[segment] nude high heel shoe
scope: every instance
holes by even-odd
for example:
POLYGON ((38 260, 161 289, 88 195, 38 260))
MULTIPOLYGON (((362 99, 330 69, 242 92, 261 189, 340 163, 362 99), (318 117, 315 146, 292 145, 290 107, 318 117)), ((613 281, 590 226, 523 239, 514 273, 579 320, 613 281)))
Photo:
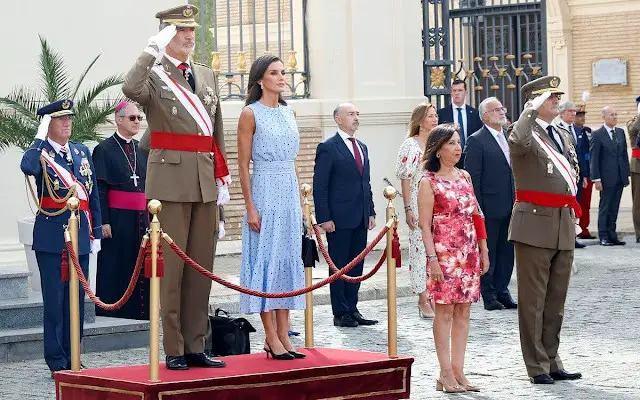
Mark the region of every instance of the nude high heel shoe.
POLYGON ((449 386, 445 384, 439 378, 437 379, 436 380, 436 390, 438 391, 442 391, 446 393, 459 393, 466 392, 466 391, 463 387, 456 383, 457 384, 453 386, 449 386))

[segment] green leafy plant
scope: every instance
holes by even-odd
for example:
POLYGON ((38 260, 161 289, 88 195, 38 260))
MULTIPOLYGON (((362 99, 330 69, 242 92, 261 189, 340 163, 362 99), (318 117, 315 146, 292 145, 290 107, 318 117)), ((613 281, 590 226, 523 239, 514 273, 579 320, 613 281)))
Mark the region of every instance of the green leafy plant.
POLYGON ((36 115, 37 109, 49 103, 63 99, 70 99, 74 101, 75 115, 72 128, 72 140, 76 142, 101 141, 98 131, 99 126, 107 122, 109 116, 113 113, 118 102, 124 99, 122 95, 112 99, 101 95, 109 88, 122 84, 123 80, 122 75, 112 75, 96 83, 92 86, 80 92, 80 88, 85 78, 100 56, 96 56, 75 82, 70 77, 62 55, 52 49, 45 39, 40 36, 41 50, 39 60, 40 85, 38 89, 23 87, 18 87, 5 97, 0 97, 0 152, 11 146, 17 146, 24 151, 30 146, 36 133, 39 121, 36 115))

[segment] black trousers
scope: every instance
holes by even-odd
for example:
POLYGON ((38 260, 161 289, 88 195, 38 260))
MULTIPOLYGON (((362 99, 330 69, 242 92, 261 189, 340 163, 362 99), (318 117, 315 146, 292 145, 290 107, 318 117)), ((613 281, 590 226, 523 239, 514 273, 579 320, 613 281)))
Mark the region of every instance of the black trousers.
MULTIPOLYGON (((345 266, 366 248, 367 236, 367 228, 363 222, 360 226, 354 229, 347 229, 337 230, 331 233, 327 233, 328 250, 331 258, 339 269, 345 266)), ((330 284, 330 293, 332 308, 334 316, 340 316, 347 313, 353 313, 357 311, 358 294, 360 283, 348 283, 340 279, 330 284)), ((352 276, 357 276, 362 274, 364 263, 364 259, 350 271, 347 275, 352 276)), ((331 269, 328 273, 332 274, 331 269)))
POLYGON ((603 189, 600 193, 600 197, 598 215, 598 229, 599 239, 602 240, 617 241, 616 224, 623 189, 623 185, 619 184, 614 186, 603 186, 603 189))
POLYGON ((489 302, 497 299, 502 300, 512 300, 508 288, 512 275, 514 263, 514 246, 508 239, 508 232, 511 215, 500 218, 486 218, 485 223, 487 234, 487 244, 489 253, 490 267, 486 274, 481 277, 481 292, 484 302, 489 302))

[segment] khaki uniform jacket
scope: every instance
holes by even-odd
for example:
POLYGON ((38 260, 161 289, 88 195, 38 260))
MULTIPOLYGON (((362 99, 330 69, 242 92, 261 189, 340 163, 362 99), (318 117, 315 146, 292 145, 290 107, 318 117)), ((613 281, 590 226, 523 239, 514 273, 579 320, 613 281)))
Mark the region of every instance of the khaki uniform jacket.
MULTIPOLYGON (((551 161, 543 148, 533 138, 532 132, 536 131, 553 149, 554 145, 545 130, 535 121, 538 115, 538 111, 531 109, 525 109, 516 123, 510 127, 509 144, 516 191, 521 190, 537 191, 567 195, 571 194, 568 184, 551 161)), ((522 243, 536 247, 563 250, 573 250, 575 242, 575 214, 570 207, 544 207, 524 202, 515 202, 509 229, 509 240, 522 243)), ((562 138, 565 157, 569 160, 570 164, 576 168, 575 151, 572 142, 567 133, 554 127, 562 138)))
MULTIPOLYGON (((156 64, 156 59, 153 55, 143 52, 127 74, 123 86, 123 94, 142 105, 148 121, 149 128, 140 141, 140 147, 144 152, 149 152, 145 193, 147 198, 176 202, 202 202, 206 203, 217 200, 217 189, 214 172, 213 154, 157 149, 150 149, 150 132, 166 132, 178 134, 204 134, 197 123, 162 80, 151 70, 156 64)), ((214 130, 214 138, 224 154, 225 149, 222 119, 217 80, 212 70, 203 65, 192 63, 192 70, 195 83, 195 94, 202 100, 213 91, 209 104, 203 101, 211 119, 214 130)), ((188 92, 191 88, 180 70, 164 56, 159 62, 168 73, 188 92)))
MULTIPOLYGON (((631 148, 634 149, 638 148, 637 143, 637 137, 640 130, 640 117, 637 115, 627 123, 627 127, 631 148)), ((634 158, 630 158, 630 169, 631 173, 640 173, 640 159, 634 158)))

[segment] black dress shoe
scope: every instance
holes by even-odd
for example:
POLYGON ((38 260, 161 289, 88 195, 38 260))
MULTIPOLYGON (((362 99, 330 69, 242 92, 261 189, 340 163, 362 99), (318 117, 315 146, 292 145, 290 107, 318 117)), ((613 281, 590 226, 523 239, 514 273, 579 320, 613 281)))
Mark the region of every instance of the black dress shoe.
POLYGON ((213 359, 203 352, 204 353, 199 353, 187 354, 186 353, 184 357, 186 361, 188 366, 200 367, 215 368, 219 368, 227 366, 224 361, 213 359))
POLYGON ((514 302, 511 298, 507 299, 506 298, 502 299, 500 297, 497 301, 504 306, 505 309, 516 309, 518 308, 517 303, 514 302))
POLYGON ((600 240, 600 245, 605 246, 614 246, 614 243, 608 240, 600 240))
POLYGON ((186 360, 184 356, 166 356, 166 368, 172 370, 185 370, 189 369, 189 367, 186 360))
POLYGON ((587 246, 583 244, 578 242, 579 241, 575 241, 575 248, 577 249, 581 248, 585 248, 587 246))
POLYGON ((503 304, 496 300, 491 300, 489 301, 484 303, 484 307, 485 309, 490 311, 497 310, 501 310, 505 309, 505 306, 503 304))
POLYGON ((555 380, 574 380, 581 379, 582 375, 581 373, 570 373, 565 370, 561 369, 558 370, 553 372, 550 372, 549 376, 555 380))
POLYGON ((352 314, 352 318, 360 325, 374 325, 378 323, 378 320, 367 319, 362 316, 360 312, 357 311, 352 314))
POLYGON ((548 374, 541 374, 530 378, 531 383, 536 384, 552 384, 554 383, 554 379, 548 374))
POLYGON ((334 326, 343 327, 358 327, 359 325, 357 321, 353 319, 353 317, 349 314, 344 314, 340 316, 334 316, 334 326))
POLYGON ((577 236, 577 237, 581 239, 595 239, 597 238, 589 233, 583 234, 582 233, 577 236))
POLYGON ((636 243, 640 243, 640 237, 637 237, 636 239, 636 243))
POLYGON ((624 241, 616 240, 611 242, 614 244, 612 245, 617 246, 621 246, 626 245, 626 242, 624 241))

